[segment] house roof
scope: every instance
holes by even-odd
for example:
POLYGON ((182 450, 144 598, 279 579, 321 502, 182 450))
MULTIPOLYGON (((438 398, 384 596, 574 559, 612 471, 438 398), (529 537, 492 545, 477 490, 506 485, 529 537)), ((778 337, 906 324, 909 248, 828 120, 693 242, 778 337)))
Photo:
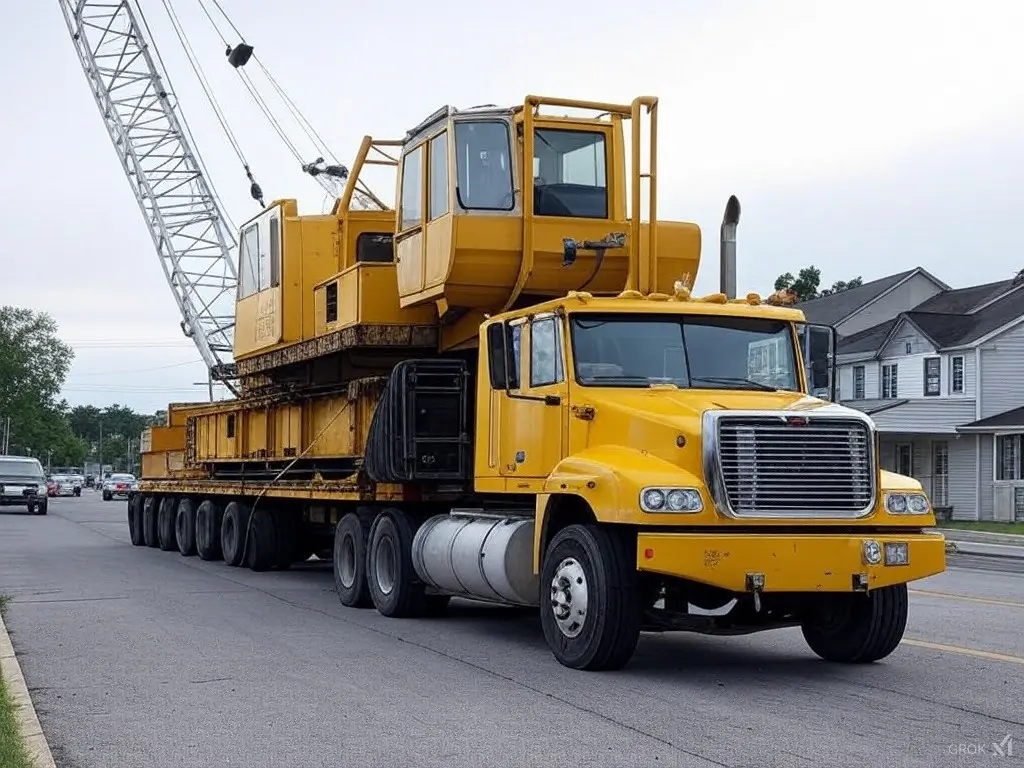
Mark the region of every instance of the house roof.
POLYGON ((833 325, 837 324, 893 288, 919 270, 924 271, 920 267, 881 278, 841 292, 797 304, 797 308, 802 310, 809 322, 833 325))
POLYGON ((1024 405, 983 419, 964 424, 957 428, 958 431, 994 432, 1006 429, 1024 429, 1024 405))
POLYGON ((900 326, 906 322, 911 323, 938 349, 970 345, 987 335, 1024 316, 1024 283, 1008 280, 984 285, 945 291, 900 314, 895 318, 839 340, 838 354, 868 353, 880 351, 900 326))
POLYGON ((861 400, 844 400, 842 405, 854 408, 870 415, 902 405, 909 401, 905 399, 865 399, 861 400))

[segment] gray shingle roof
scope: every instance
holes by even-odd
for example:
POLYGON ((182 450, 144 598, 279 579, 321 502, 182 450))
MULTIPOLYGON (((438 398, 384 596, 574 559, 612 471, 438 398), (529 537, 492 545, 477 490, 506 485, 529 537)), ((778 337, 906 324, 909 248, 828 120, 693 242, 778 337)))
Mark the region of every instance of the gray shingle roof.
POLYGON ((837 354, 851 354, 876 352, 887 337, 899 318, 894 318, 849 336, 840 338, 837 347, 837 354))
POLYGON ((986 418, 962 425, 959 429, 985 430, 997 430, 1001 428, 1012 427, 1018 427, 1024 425, 1024 407, 1018 407, 986 418))
POLYGON ((801 309, 809 322, 833 325, 837 324, 855 311, 877 298, 906 278, 919 268, 909 270, 881 278, 830 296, 822 297, 796 304, 796 308, 801 309))

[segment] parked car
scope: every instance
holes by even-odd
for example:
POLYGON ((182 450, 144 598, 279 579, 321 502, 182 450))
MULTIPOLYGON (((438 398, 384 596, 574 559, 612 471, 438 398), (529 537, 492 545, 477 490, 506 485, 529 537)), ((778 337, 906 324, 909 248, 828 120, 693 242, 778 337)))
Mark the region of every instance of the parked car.
POLYGON ((34 457, 0 456, 0 506, 25 506, 31 514, 47 514, 48 499, 45 473, 39 461, 34 457))
POLYGON ((129 494, 138 491, 138 483, 134 475, 122 473, 111 473, 104 480, 102 488, 102 500, 107 501, 117 498, 128 498, 129 494))

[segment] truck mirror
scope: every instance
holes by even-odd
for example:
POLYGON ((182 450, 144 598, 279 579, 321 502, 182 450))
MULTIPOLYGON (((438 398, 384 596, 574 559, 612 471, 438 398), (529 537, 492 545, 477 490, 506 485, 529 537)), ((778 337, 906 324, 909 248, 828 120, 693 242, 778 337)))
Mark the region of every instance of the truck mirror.
POLYGON ((808 393, 816 397, 834 402, 838 401, 836 366, 836 331, 832 326, 813 324, 804 324, 800 330, 801 349, 807 381, 808 393))

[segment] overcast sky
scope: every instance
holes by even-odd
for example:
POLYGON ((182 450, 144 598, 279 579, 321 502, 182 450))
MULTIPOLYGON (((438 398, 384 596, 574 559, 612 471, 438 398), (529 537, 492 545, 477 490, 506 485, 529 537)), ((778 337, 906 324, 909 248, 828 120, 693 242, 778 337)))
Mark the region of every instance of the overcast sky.
MULTIPOLYGON (((956 286, 1008 278, 1024 266, 1024 229, 1018 225, 1024 200, 1024 2, 698 2, 657 0, 505 3, 459 2, 355 4, 323 0, 220 0, 262 60, 342 161, 350 164, 362 134, 397 137, 440 106, 520 102, 527 92, 621 102, 645 92, 660 96, 659 216, 698 222, 705 230, 704 263, 696 288, 712 292, 717 284, 717 229, 727 195, 736 193, 744 206, 739 235, 739 288, 765 291, 779 273, 818 264, 827 283, 860 275, 866 280, 919 265, 956 286)), ((76 354, 64 393, 72 404, 124 404, 150 412, 172 401, 205 398, 205 371, 192 344, 180 334, 178 313, 145 225, 84 79, 56 0, 19 4, 0 28, 3 170, 0 174, 0 302, 51 312, 76 354)), ((268 198, 297 197, 304 213, 323 210, 324 191, 297 168, 226 62, 222 46, 195 0, 173 0, 175 8, 268 198)), ((213 182, 236 223, 256 212, 246 181, 185 59, 160 2, 145 0, 147 16, 213 182)), ((316 157, 296 127, 285 124, 303 152, 316 157)), ((376 189, 393 199, 391 180, 376 189)))

